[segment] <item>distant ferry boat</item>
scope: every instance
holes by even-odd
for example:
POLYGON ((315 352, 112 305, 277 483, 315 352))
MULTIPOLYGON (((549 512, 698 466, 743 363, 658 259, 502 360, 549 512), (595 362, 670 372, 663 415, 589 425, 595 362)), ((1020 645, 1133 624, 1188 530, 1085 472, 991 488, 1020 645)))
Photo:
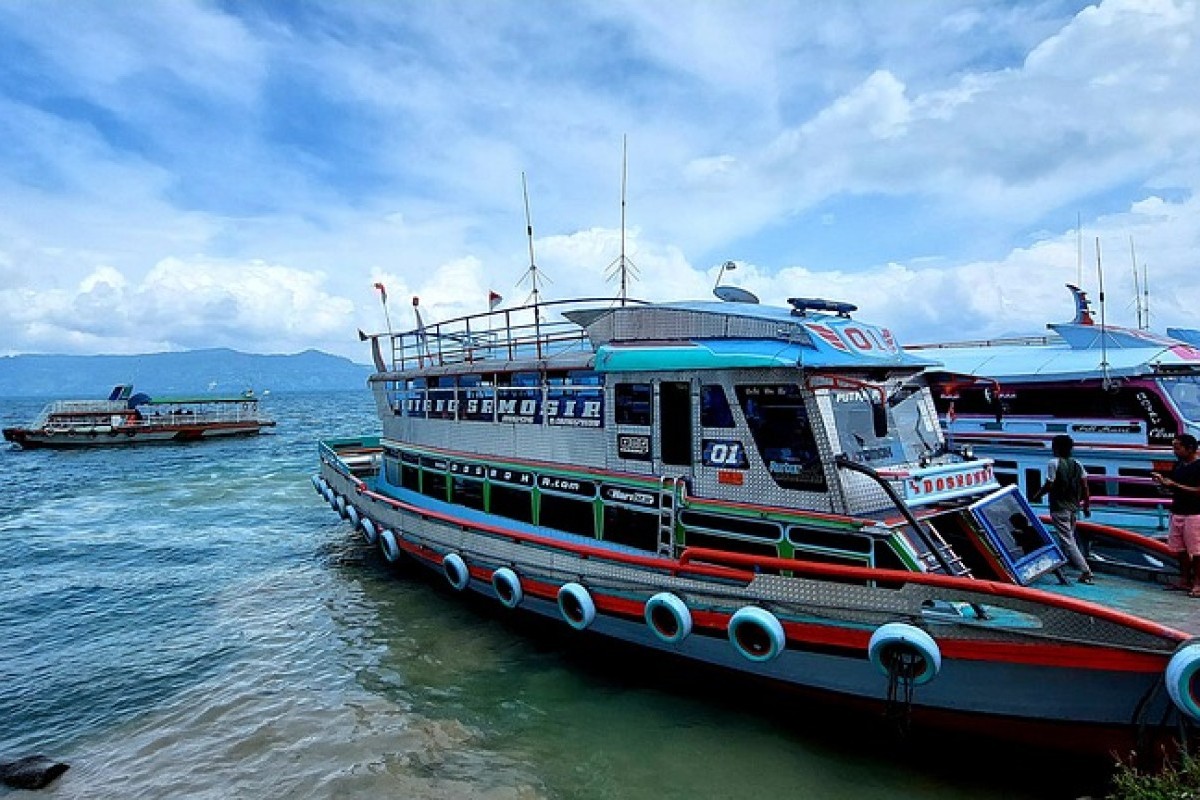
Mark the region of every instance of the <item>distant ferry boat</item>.
POLYGON ((1076 315, 1072 322, 1048 325, 1051 335, 911 346, 909 352, 941 363, 932 371, 933 397, 950 442, 972 446, 977 454, 994 459, 997 479, 1030 495, 1043 481, 1054 435, 1068 434, 1075 440, 1075 455, 1088 470, 1094 520, 1116 525, 1165 530, 1170 500, 1150 481, 1150 472, 1168 468, 1175 462, 1170 442, 1180 432, 1200 436, 1200 332, 1172 328, 1165 337, 1141 330, 1096 324, 1085 292, 1068 285, 1076 300, 1076 315))
POLYGON ((3 429, 4 439, 25 448, 74 448, 156 442, 187 442, 221 437, 255 435, 277 424, 260 413, 258 400, 252 392, 234 396, 174 397, 152 397, 142 393, 134 394, 132 384, 116 385, 106 400, 62 400, 49 403, 28 427, 3 429))
POLYGON ((1147 536, 1086 524, 1082 538, 1099 577, 1095 586, 1070 583, 1063 574, 1064 555, 1016 488, 999 486, 992 462, 948 447, 921 371, 934 362, 900 348, 889 330, 858 321, 851 304, 794 297, 787 308, 761 306, 748 293, 725 291, 731 302, 642 303, 608 299, 543 303, 368 337, 376 369, 371 379, 383 436, 321 441, 314 487, 386 560, 425 566, 457 591, 479 593, 511 612, 553 619, 576 635, 614 639, 709 667, 922 725, 940 725, 1103 753, 1196 736, 1200 712, 1200 616, 1197 601, 1161 590, 1179 575, 1165 545, 1147 536))

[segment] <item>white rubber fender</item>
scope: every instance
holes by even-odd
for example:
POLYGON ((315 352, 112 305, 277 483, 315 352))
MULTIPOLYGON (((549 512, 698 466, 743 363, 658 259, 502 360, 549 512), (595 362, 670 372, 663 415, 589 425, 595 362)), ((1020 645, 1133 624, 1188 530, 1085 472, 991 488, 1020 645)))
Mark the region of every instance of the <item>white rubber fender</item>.
POLYGON ((364 538, 368 545, 373 545, 376 543, 378 536, 378 530, 374 522, 369 517, 362 517, 360 525, 362 529, 364 538))
POLYGON ((940 670, 941 664, 941 656, 939 647, 931 636, 923 630, 907 623, 895 622, 882 625, 873 633, 868 646, 868 655, 871 662, 885 675, 889 675, 891 656, 898 650, 918 658, 917 671, 913 678, 913 685, 922 685, 934 679, 940 670))
POLYGON ((323 482, 320 476, 314 474, 311 478, 312 484, 315 490, 319 494, 324 494, 324 490, 322 484, 323 482))
POLYGON ((677 644, 685 640, 692 630, 692 619, 689 609, 682 599, 670 592, 661 592, 651 597, 645 604, 644 617, 647 624, 658 639, 669 644, 677 644))
POLYGON ((384 529, 379 533, 378 542, 381 552, 385 560, 389 563, 395 563, 401 558, 401 552, 396 535, 391 529, 384 529))
POLYGON ((501 567, 493 572, 491 583, 498 598, 504 606, 511 609, 517 607, 523 599, 523 590, 519 576, 511 569, 507 567, 501 567))
POLYGON ((360 514, 357 508, 351 504, 348 504, 346 510, 346 517, 351 524, 353 528, 358 528, 361 520, 360 514))
POLYGON ((1166 670, 1166 687, 1171 698, 1178 708, 1194 720, 1200 721, 1200 642, 1194 642, 1181 648, 1171 657, 1166 670))
POLYGON ((756 606, 747 606, 738 610, 730 619, 727 630, 728 636, 735 649, 744 657, 753 662, 764 662, 771 661, 782 653, 786 644, 786 635, 781 624, 774 614, 756 606))
POLYGON ((347 516, 347 505, 345 499, 342 495, 335 495, 335 497, 333 505, 341 517, 346 518, 347 516))
POLYGON ((590 626, 595 619, 596 611, 595 604, 588 590, 580 584, 575 582, 569 582, 560 588, 557 595, 557 600, 560 612, 565 621, 572 627, 578 630, 583 630, 590 626))
POLYGON ((463 558, 456 553, 448 553, 442 560, 443 572, 451 587, 458 591, 466 589, 470 580, 470 572, 463 558))

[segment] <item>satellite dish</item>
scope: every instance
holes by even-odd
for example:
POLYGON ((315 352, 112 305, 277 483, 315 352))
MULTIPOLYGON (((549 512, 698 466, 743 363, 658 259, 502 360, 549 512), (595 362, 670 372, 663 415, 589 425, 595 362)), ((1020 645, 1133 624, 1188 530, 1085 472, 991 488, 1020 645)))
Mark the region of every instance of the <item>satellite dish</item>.
POLYGON ((735 302, 753 304, 759 304, 759 299, 753 293, 739 287, 728 285, 715 286, 713 292, 718 298, 726 302, 735 302))

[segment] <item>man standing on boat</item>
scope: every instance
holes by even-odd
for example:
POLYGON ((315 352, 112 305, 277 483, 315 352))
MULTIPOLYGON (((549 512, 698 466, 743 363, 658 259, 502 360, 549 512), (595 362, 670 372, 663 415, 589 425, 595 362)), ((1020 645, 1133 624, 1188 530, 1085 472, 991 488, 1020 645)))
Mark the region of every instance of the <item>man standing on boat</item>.
POLYGON ((1061 434, 1052 439, 1052 451, 1055 457, 1047 465, 1045 482, 1030 498, 1036 503, 1044 494, 1049 493, 1049 506, 1054 530, 1064 552, 1071 564, 1081 572, 1079 583, 1090 584, 1094 582, 1094 575, 1076 541, 1076 529, 1079 513, 1090 517, 1090 497, 1087 484, 1087 475, 1081 463, 1072 457, 1074 441, 1069 435, 1061 434))
POLYGON ((1153 473, 1152 478, 1161 486, 1171 491, 1172 499, 1168 546, 1177 555, 1181 576, 1179 588, 1189 591, 1189 597, 1200 598, 1200 457, 1197 439, 1190 434, 1180 434, 1173 439, 1173 449, 1178 462, 1168 474, 1153 473))

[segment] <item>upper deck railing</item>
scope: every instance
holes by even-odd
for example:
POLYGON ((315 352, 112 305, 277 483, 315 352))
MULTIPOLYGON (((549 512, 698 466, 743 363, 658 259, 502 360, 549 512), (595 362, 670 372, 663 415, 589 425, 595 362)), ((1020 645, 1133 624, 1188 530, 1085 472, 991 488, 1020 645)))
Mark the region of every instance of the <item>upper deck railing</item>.
POLYGON ((577 324, 562 317, 564 312, 585 307, 631 305, 643 305, 643 301, 604 297, 553 301, 474 314, 435 323, 428 323, 410 331, 367 337, 376 340, 391 340, 391 370, 400 371, 437 366, 487 361, 539 360, 570 352, 588 352, 592 349, 586 331, 577 324))

